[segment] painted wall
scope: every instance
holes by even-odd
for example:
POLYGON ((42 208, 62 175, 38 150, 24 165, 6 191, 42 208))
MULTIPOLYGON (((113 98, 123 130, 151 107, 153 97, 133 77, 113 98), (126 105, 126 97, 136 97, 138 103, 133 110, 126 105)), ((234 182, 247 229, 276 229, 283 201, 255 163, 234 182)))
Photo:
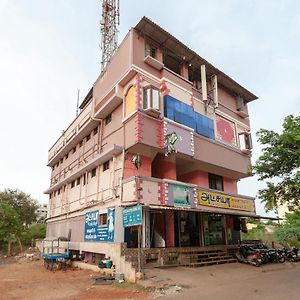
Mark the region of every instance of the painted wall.
POLYGON ((178 176, 178 180, 184 182, 198 185, 198 186, 206 188, 209 188, 208 173, 200 170, 195 170, 178 176))

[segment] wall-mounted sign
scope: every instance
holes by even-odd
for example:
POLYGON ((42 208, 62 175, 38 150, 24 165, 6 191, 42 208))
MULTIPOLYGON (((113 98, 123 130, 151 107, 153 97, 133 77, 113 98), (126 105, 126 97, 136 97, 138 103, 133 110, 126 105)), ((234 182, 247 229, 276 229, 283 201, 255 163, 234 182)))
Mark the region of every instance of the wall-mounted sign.
POLYGON ((216 207, 228 209, 233 209, 254 212, 254 203, 252 200, 239 198, 228 195, 221 194, 210 192, 199 190, 198 191, 198 203, 199 205, 216 207))
POLYGON ((129 227, 133 226, 142 225, 142 206, 140 205, 136 205, 131 207, 123 209, 123 226, 125 227, 129 227))
POLYGON ((187 207, 194 207, 194 202, 193 189, 187 186, 179 184, 170 184, 172 183, 168 184, 168 194, 166 203, 168 206, 187 207))
POLYGON ((85 218, 85 229, 84 240, 87 241, 94 241, 113 242, 114 240, 114 230, 115 210, 113 209, 108 208, 107 212, 103 213, 99 213, 99 210, 91 211, 86 213, 85 218), (101 215, 106 215, 102 217, 101 216, 102 220, 106 220, 106 223, 103 225, 99 225, 100 214, 101 215))

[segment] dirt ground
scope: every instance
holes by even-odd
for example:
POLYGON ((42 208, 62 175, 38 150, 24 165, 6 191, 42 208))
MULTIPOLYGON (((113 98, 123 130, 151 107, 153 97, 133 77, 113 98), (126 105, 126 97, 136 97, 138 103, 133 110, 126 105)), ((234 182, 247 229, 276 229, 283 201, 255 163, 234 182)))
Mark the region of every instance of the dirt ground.
POLYGON ((168 284, 170 285, 175 283, 183 289, 179 292, 164 296, 163 300, 172 299, 204 299, 225 300, 229 299, 238 300, 280 300, 284 299, 293 300, 300 300, 300 262, 296 263, 287 262, 283 264, 272 264, 264 265, 259 268, 244 264, 237 263, 220 265, 198 268, 169 268, 160 270, 156 269, 146 270, 147 279, 143 284, 150 287, 153 283, 163 285, 168 284))
POLYGON ((296 300, 300 299, 300 287, 299 283, 300 273, 300 263, 291 263, 263 265, 259 268, 239 263, 198 268, 182 268, 150 269, 146 270, 146 280, 141 282, 142 286, 138 285, 123 284, 106 286, 94 285, 96 273, 90 271, 75 269, 61 270, 53 272, 45 269, 42 260, 32 261, 24 258, 20 259, 12 258, 8 259, 0 259, 0 299, 7 300, 13 299, 32 300, 68 299, 72 300, 113 299, 152 299, 159 298, 163 300, 172 299, 204 299, 225 300, 229 299, 240 300, 275 300, 283 299, 296 300))
POLYGON ((112 285, 108 286, 94 285, 95 279, 92 277, 97 277, 96 273, 84 270, 73 269, 69 269, 65 271, 61 270, 53 272, 45 269, 42 260, 34 261, 22 259, 18 261, 14 259, 2 259, 0 263, 0 300, 18 299, 27 300, 42 300, 62 299, 79 300, 102 299, 147 299, 150 294, 144 290, 141 290, 138 286, 125 284, 118 286, 112 285))

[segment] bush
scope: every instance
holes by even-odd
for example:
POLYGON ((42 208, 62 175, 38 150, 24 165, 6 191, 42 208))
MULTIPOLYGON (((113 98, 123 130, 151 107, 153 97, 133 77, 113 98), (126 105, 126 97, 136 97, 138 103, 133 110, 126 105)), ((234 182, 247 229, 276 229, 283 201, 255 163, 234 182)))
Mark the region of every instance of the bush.
POLYGON ((24 244, 27 245, 32 245, 32 244, 35 239, 41 239, 45 238, 46 234, 46 225, 44 224, 33 224, 30 228, 23 233, 23 235, 22 239, 24 244))

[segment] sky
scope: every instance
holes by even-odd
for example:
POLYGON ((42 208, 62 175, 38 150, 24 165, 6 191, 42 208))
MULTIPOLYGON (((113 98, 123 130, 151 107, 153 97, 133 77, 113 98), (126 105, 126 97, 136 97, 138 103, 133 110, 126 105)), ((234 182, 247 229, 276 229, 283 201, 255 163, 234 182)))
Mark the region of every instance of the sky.
MULTIPOLYGON (((0 176, 0 190, 7 188, 18 188, 29 194, 40 202, 46 203, 49 197, 43 194, 50 184, 50 168, 46 166, 49 149, 62 132, 74 118, 76 113, 77 92, 80 88, 80 100, 84 98, 99 74, 100 68, 100 32, 99 23, 101 12, 101 0, 0 0, 0 176)), ((260 98, 249 104, 251 127, 254 145, 252 160, 253 164, 260 154, 261 148, 256 139, 255 134, 261 127, 280 132, 284 117, 290 114, 299 114, 300 106, 300 1, 244 0, 205 1, 201 0, 169 1, 120 0, 120 25, 119 42, 123 39, 130 28, 135 26, 144 15, 151 19, 256 95, 260 98)), ((264 184, 254 177, 239 181, 239 193, 255 197, 264 184)), ((265 215, 263 206, 256 200, 257 213, 265 215)))

